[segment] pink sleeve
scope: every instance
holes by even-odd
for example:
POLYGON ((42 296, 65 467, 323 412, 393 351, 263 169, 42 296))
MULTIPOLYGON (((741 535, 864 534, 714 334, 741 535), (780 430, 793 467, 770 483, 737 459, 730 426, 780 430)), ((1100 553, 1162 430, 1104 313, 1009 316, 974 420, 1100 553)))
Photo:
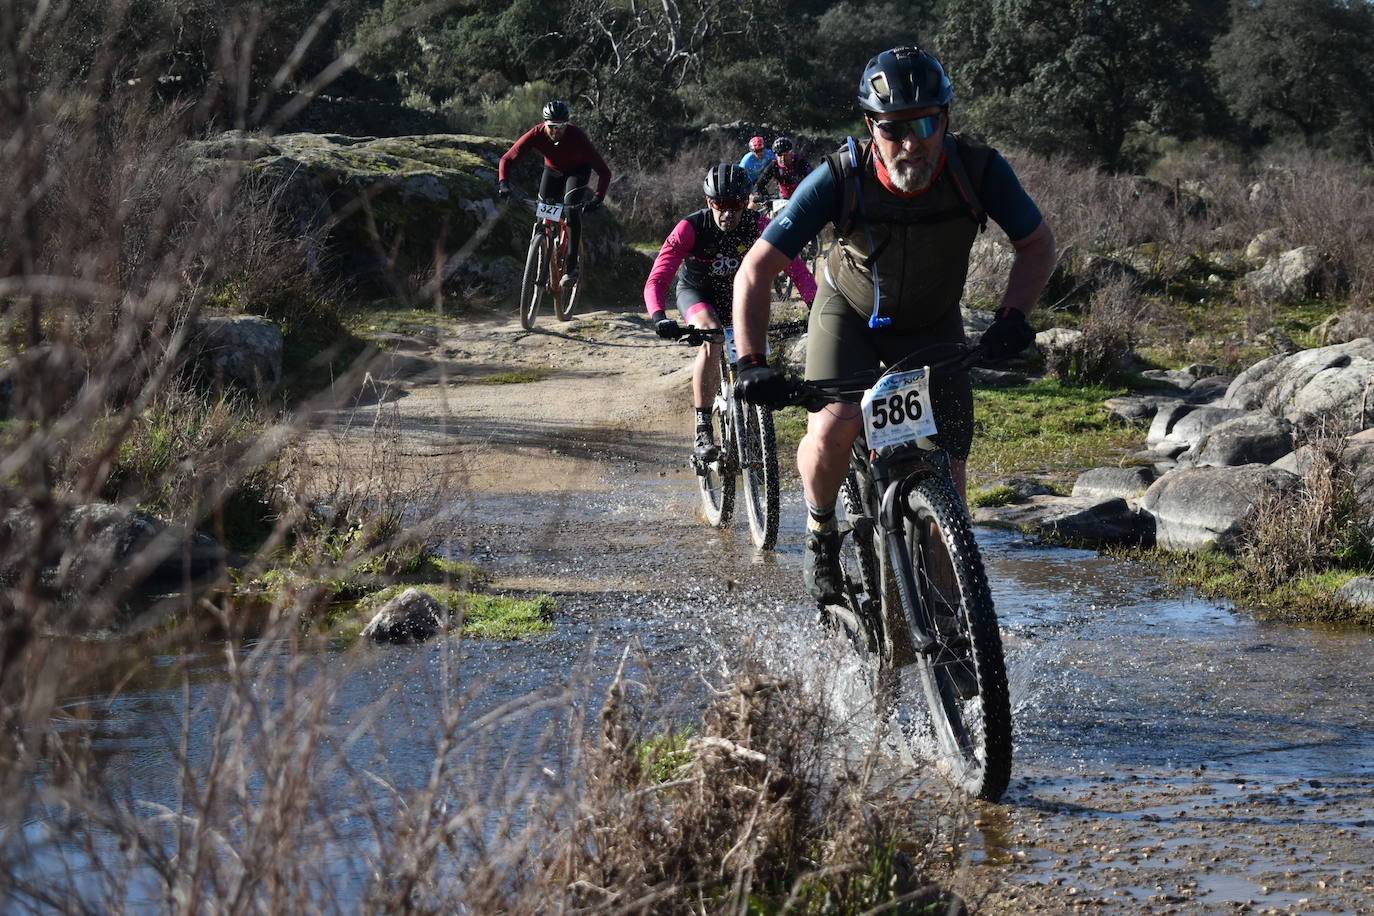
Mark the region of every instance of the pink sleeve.
MULTIPOLYGON (((805 303, 809 306, 814 300, 817 288, 814 278, 799 255, 791 261, 784 270, 792 280, 798 293, 805 303)), ((765 227, 771 222, 771 218, 760 212, 760 236, 765 227)))
POLYGON ((666 290, 682 262, 695 245, 695 232, 691 224, 686 220, 681 220, 664 242, 651 270, 644 288, 644 300, 647 311, 651 315, 660 310, 666 311, 666 290))
POLYGON ((793 281, 799 295, 808 306, 813 303, 817 289, 816 283, 805 263, 800 256, 793 259, 784 270, 793 281))

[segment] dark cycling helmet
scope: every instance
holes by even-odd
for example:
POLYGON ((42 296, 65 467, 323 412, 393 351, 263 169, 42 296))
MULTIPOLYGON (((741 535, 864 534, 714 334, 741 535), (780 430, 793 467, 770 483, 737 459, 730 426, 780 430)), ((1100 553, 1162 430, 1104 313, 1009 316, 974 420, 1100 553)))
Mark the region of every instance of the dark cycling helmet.
POLYGON ((744 200, 748 198, 752 185, 746 170, 736 164, 723 163, 710 167, 702 184, 705 196, 713 199, 744 200))
POLYGON ((773 151, 778 154, 791 151, 793 148, 793 141, 789 138, 784 136, 780 136, 773 141, 772 146, 773 151))
POLYGON ((952 86, 943 68, 935 58, 919 48, 906 46, 885 51, 868 61, 858 87, 858 101, 861 108, 870 113, 882 113, 914 108, 949 105, 952 99, 952 86))
POLYGON ((545 104, 542 111, 542 119, 546 121, 566 121, 570 120, 570 109, 566 102, 559 100, 552 100, 545 104))
POLYGON ((749 144, 749 148, 754 151, 762 151, 765 147, 765 142, 762 136, 755 136, 750 139, 749 144))

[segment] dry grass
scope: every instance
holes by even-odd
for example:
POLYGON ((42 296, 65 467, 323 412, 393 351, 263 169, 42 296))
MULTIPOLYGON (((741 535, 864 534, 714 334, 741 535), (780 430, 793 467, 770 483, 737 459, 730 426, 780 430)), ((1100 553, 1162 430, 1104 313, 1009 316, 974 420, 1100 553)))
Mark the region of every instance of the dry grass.
MULTIPOLYGON (((870 761, 836 781, 823 707, 761 674, 718 686, 687 768, 662 784, 640 762, 639 747, 681 723, 664 721, 642 675, 617 677, 597 730, 584 717, 602 704, 590 671, 539 691, 503 695, 498 677, 471 675, 459 639, 442 641, 390 690, 353 701, 377 655, 333 652, 304 622, 334 583, 364 568, 382 575, 446 534, 434 521, 460 488, 461 476, 402 477, 398 431, 383 408, 367 428, 337 430, 338 473, 321 473, 302 444, 316 415, 360 388, 365 365, 346 367, 334 388, 295 400, 291 409, 204 387, 187 368, 193 324, 201 312, 249 307, 285 319, 318 318, 334 291, 319 281, 320 237, 282 219, 291 204, 228 167, 212 175, 192 173, 177 151, 225 110, 247 119, 257 103, 247 55, 265 24, 250 17, 229 23, 210 97, 170 102, 159 95, 157 46, 55 64, 92 26, 56 4, 41 22, 25 21, 33 5, 0 0, 0 44, 19 56, 6 62, 0 104, 0 151, 8 179, 0 185, 0 330, 11 381, 0 462, 0 893, 5 912, 367 912, 726 911, 759 901, 798 912, 854 912, 923 891, 925 828, 869 782, 870 761), (228 537, 243 522, 241 580, 292 564, 298 571, 250 621, 227 573, 149 605, 137 592, 149 567, 183 557, 193 527, 228 537), (177 524, 137 553, 138 563, 76 576, 77 560, 96 532, 68 524, 73 510, 105 500, 158 512, 177 524), (135 642, 94 645, 79 637, 120 622, 131 605, 155 624, 135 642), (435 702, 411 714, 407 686, 425 678, 435 702), (172 713, 153 698, 181 695, 172 713)), ((628 212, 659 235, 700 199, 698 180, 647 184, 628 212)), ((100 16, 112 35, 128 6, 113 4, 100 16)), ((724 150, 679 163, 696 176, 724 150)), ((267 134, 281 117, 258 109, 267 134)))
POLYGON ((1308 464, 1303 474, 1301 486, 1286 494, 1269 494, 1259 501, 1247 522, 1245 542, 1239 555, 1244 568, 1259 589, 1277 589, 1301 578, 1335 569, 1367 569, 1374 565, 1374 531, 1357 492, 1352 472, 1341 462, 1342 438, 1329 436, 1308 442, 1308 464))

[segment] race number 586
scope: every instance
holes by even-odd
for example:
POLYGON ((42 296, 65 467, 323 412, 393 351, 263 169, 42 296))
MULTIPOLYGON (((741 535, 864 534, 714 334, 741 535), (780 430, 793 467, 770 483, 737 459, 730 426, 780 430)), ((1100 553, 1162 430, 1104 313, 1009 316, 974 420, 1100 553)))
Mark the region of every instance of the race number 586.
POLYGON ((925 415, 919 392, 911 390, 904 393, 895 393, 882 400, 875 400, 872 406, 873 428, 881 430, 891 424, 904 424, 908 419, 918 420, 925 415))
POLYGON ((864 396, 861 404, 869 447, 874 449, 898 445, 935 434, 936 428, 930 405, 929 377, 925 368, 883 376, 864 396))

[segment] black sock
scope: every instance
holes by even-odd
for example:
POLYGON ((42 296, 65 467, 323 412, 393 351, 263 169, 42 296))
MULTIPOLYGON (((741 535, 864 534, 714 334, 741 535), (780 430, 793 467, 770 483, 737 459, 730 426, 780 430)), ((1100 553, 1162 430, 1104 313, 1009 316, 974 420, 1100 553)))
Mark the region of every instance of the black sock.
POLYGON ((711 429, 711 413, 709 408, 696 408, 696 427, 698 431, 711 429))

